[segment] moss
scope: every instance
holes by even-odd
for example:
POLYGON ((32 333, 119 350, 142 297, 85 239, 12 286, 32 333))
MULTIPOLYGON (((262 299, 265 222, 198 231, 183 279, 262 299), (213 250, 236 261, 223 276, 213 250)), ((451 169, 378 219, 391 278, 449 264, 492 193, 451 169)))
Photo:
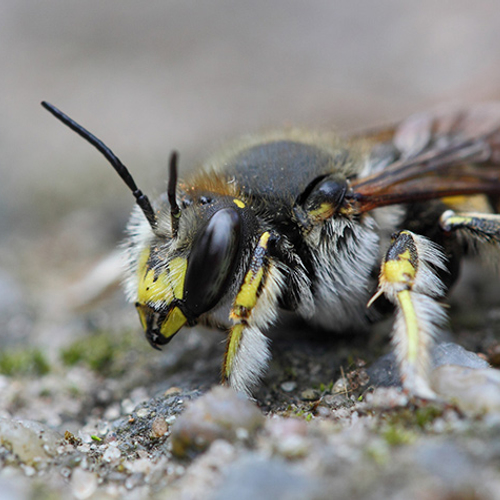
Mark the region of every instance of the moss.
POLYGON ((0 352, 0 373, 9 376, 41 376, 47 374, 50 370, 50 365, 43 352, 39 349, 33 348, 27 349, 11 349, 0 352))
POLYGON ((140 348, 135 341, 137 336, 130 333, 126 333, 120 336, 115 335, 108 332, 99 332, 83 338, 78 339, 60 351, 60 357, 64 365, 69 366, 80 364, 84 365, 96 372, 108 376, 117 376, 125 372, 130 361, 130 356, 140 348))
POLYGON ((387 443, 391 446, 398 446, 413 443, 417 437, 415 433, 401 426, 393 424, 394 425, 388 425, 383 429, 382 435, 387 443))
POLYGON ((429 406, 418 408, 415 412, 415 421, 418 426, 423 429, 425 428, 437 418, 443 415, 443 407, 429 405, 429 406))
POLYGON ((332 379, 328 384, 320 383, 318 388, 321 393, 331 393, 334 385, 334 381, 332 379))

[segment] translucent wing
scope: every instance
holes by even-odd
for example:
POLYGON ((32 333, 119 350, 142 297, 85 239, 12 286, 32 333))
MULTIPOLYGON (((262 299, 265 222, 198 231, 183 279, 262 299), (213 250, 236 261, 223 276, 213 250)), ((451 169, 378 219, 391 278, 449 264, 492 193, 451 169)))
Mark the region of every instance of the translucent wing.
POLYGON ((462 109, 446 110, 417 114, 393 128, 368 135, 366 139, 371 140, 381 137, 388 138, 387 142, 374 145, 371 156, 372 174, 352 181, 352 190, 347 200, 352 213, 362 213, 382 206, 433 199, 447 196, 477 194, 500 195, 500 103, 489 103, 462 109))

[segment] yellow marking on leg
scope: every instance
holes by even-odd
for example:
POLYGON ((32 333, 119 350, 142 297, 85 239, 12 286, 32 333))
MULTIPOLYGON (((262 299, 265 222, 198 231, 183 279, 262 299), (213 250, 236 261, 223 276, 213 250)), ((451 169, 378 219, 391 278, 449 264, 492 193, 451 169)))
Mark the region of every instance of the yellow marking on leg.
POLYGON ((456 226, 467 225, 472 224, 473 220, 474 219, 470 216, 463 216, 456 214, 452 215, 454 216, 446 217, 445 220, 446 224, 450 226, 456 226))
POLYGON ((232 371, 233 365, 236 358, 242 336, 243 330, 246 326, 242 323, 233 326, 230 332, 228 339, 224 361, 223 372, 223 378, 228 380, 232 371))
POLYGON ((257 303, 259 291, 265 280, 266 275, 265 258, 271 233, 267 231, 262 234, 256 247, 254 253, 249 269, 246 274, 238 293, 230 313, 230 317, 234 323, 229 334, 223 366, 223 371, 222 378, 228 381, 233 370, 234 363, 237 357, 244 329, 248 326, 247 321, 251 314, 251 312, 257 303))
MULTIPOLYGON (((237 320, 242 317, 247 316, 246 312, 251 311, 257 302, 258 296, 258 292, 263 282, 264 276, 264 267, 261 265, 255 269, 251 264, 250 269, 246 274, 244 280, 236 297, 232 310, 230 314, 230 318, 237 320)), ((267 251, 268 242, 271 234, 267 231, 262 234, 262 235, 257 246, 267 251)))
POLYGON ((236 203, 234 204, 240 208, 245 208, 245 206, 246 206, 244 202, 236 198, 232 200, 234 201, 232 202, 236 203))
POLYGON ((418 357, 419 335, 419 328, 417 315, 411 299, 411 294, 409 290, 402 290, 397 294, 397 298, 404 316, 404 320, 406 325, 406 333, 408 341, 408 348, 407 359, 411 364, 415 364, 418 357))
POLYGON ((415 277, 416 271, 415 267, 411 262, 411 255, 408 249, 400 254, 396 260, 391 260, 384 262, 382 270, 382 278, 389 283, 407 282, 415 277))

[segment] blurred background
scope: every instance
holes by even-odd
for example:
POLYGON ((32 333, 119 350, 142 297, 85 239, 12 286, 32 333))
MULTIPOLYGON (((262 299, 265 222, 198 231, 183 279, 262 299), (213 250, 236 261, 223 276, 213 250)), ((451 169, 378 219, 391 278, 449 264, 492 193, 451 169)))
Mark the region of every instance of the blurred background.
MULTIPOLYGON (((171 149, 180 150, 181 176, 221 144, 243 133, 290 124, 345 132, 405 118, 408 114, 446 102, 471 102, 500 99, 500 7, 498 0, 401 2, 397 1, 360 2, 344 1, 253 0, 248 2, 175 0, 140 2, 129 1, 3 0, 0 5, 0 341, 4 344, 39 338, 43 343, 60 342, 74 330, 63 327, 78 301, 69 291, 120 242, 134 198, 98 152, 40 108, 41 99, 55 104, 106 142, 130 169, 142 190, 153 195, 161 192, 166 184, 166 165, 171 149)), ((139 326, 132 307, 126 306, 123 321, 139 326)), ((111 321, 103 314, 93 313, 96 323, 111 321)), ((88 327, 82 324, 75 329, 82 332, 88 327)))

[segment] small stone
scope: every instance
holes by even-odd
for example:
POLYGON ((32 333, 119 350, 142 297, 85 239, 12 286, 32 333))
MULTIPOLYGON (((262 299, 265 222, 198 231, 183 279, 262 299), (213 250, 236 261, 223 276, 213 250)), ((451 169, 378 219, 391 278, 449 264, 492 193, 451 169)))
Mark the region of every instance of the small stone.
POLYGON ((405 407, 408 403, 408 397, 400 388, 394 387, 381 387, 376 389, 371 393, 366 394, 365 401, 368 406, 372 408, 393 409, 391 408, 405 407))
POLYGON ((80 468, 76 468, 73 472, 71 479, 71 487, 73 495, 79 500, 83 500, 88 498, 93 495, 97 488, 97 479, 96 475, 88 471, 84 470, 80 468))
POLYGON ((445 365, 454 365, 476 369, 480 369, 489 368, 489 363, 476 353, 468 351, 460 345, 450 342, 444 342, 434 346, 432 353, 432 362, 433 368, 445 365))
POLYGON ((89 453, 90 451, 90 444, 86 443, 83 444, 77 447, 77 451, 81 452, 82 453, 89 453))
POLYGON ((307 389, 303 391, 302 391, 300 395, 301 400, 306 401, 315 401, 319 399, 319 394, 316 390, 312 389, 307 389))
POLYGON ((110 445, 104 453, 102 457, 103 460, 109 463, 117 460, 120 459, 121 455, 121 451, 114 445, 110 445))
POLYGON ((329 498, 318 493, 321 489, 321 480, 308 476, 299 472, 286 462, 275 458, 268 459, 250 454, 238 459, 229 467, 222 483, 213 496, 213 500, 254 499, 302 499, 329 498))
POLYGON ((334 384, 332 388, 332 392, 335 394, 339 394, 343 393, 347 394, 348 390, 348 382, 346 378, 344 377, 340 377, 334 384))
POLYGON ((239 436, 249 437, 264 424, 264 418, 259 409, 242 394, 238 394, 231 389, 218 386, 190 404, 182 415, 178 417, 172 427, 171 441, 172 445, 172 454, 184 458, 192 456, 208 448, 211 443, 218 439, 224 439, 230 442, 237 441, 239 436))
POLYGON ((0 418, 0 443, 9 447, 18 456, 20 460, 28 465, 41 460, 46 460, 55 455, 62 439, 61 435, 40 423, 32 421, 15 421, 10 419, 0 418))
POLYGON ((347 398, 345 394, 326 394, 322 399, 322 403, 328 407, 334 409, 350 406, 352 405, 352 402, 347 398))
POLYGON ((104 414, 104 418, 107 420, 114 420, 120 417, 120 408, 118 404, 113 404, 107 408, 104 414))
POLYGON ((135 405, 133 401, 131 399, 127 398, 128 399, 124 399, 121 403, 121 405, 123 413, 127 414, 132 413, 135 407, 135 405))
POLYGON ((327 418, 331 416, 331 410, 328 408, 324 406, 318 406, 318 407, 316 410, 317 416, 323 418, 327 418))
POLYGON ((183 390, 177 387, 170 387, 170 388, 166 390, 163 394, 165 396, 171 396, 176 394, 180 394, 182 391, 183 390))
POLYGON ((298 435, 305 436, 308 428, 307 424, 304 420, 300 419, 292 418, 294 419, 286 418, 280 418, 275 418, 266 421, 266 429, 270 434, 274 438, 279 440, 284 438, 290 435, 298 435))
POLYGON ((152 424, 151 433, 151 437, 155 438, 159 438, 165 435, 168 431, 168 425, 164 417, 160 416, 157 416, 154 420, 152 424))
POLYGON ((476 369, 453 365, 443 365, 432 371, 430 378, 432 389, 438 394, 447 400, 454 403, 465 413, 469 415, 480 415, 488 413, 500 413, 500 370, 491 368, 481 369, 476 369))
POLYGON ((136 414, 138 418, 145 418, 148 416, 149 412, 150 411, 146 408, 139 408, 141 409, 137 410, 136 414))
POLYGON ((35 475, 36 474, 36 470, 34 467, 30 466, 24 466, 23 468, 24 472, 27 477, 31 477, 35 475))
POLYGON ((286 381, 288 382, 283 382, 280 387, 285 392, 293 392, 297 387, 297 383, 294 381, 286 381))

